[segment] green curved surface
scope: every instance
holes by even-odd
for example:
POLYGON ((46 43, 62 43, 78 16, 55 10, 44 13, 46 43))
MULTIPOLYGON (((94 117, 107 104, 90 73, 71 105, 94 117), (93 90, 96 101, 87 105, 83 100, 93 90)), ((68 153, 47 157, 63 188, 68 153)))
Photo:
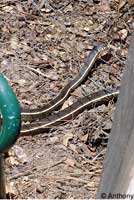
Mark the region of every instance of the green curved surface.
POLYGON ((14 144, 17 139, 19 135, 21 122, 20 106, 16 96, 12 89, 9 85, 7 81, 1 73, 0 76, 0 109, 2 117, 2 125, 0 133, 0 153, 2 153, 7 152, 10 147, 14 144))

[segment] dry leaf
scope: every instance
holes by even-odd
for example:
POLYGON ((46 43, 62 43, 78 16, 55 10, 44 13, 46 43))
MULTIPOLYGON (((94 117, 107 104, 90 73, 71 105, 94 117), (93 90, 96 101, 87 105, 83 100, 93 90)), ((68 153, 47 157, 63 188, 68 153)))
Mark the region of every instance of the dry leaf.
POLYGON ((103 130, 110 130, 112 126, 112 121, 109 119, 108 118, 106 122, 105 123, 105 127, 104 125, 103 130))
POLYGON ((14 145, 13 148, 15 154, 21 163, 26 163, 28 160, 27 156, 24 151, 20 146, 16 145, 14 145))
POLYGON ((6 159, 9 160, 9 161, 13 167, 15 164, 16 166, 20 164, 19 163, 15 157, 14 156, 10 156, 10 157, 6 159))
POLYGON ((32 102, 28 100, 24 99, 21 100, 21 101, 23 104, 30 105, 32 104, 32 102))
POLYGON ((76 145, 72 144, 69 144, 69 149, 70 149, 75 152, 77 152, 77 148, 76 145))
POLYGON ((63 144, 64 146, 68 146, 68 144, 69 140, 73 138, 73 134, 71 133, 67 133, 67 134, 63 136, 63 144))
POLYGON ((21 13, 25 13, 25 12, 21 4, 19 2, 18 4, 17 2, 16 7, 20 14, 21 13))
POLYGON ((13 148, 11 148, 8 152, 8 157, 6 158, 7 162, 11 163, 12 167, 14 165, 17 165, 15 166, 19 165, 19 163, 16 158, 15 155, 13 148))
POLYGON ((7 193, 9 197, 10 196, 12 198, 18 195, 18 192, 16 186, 15 188, 15 183, 13 182, 8 182, 10 183, 6 184, 6 195, 7 193))
MULTIPOLYGON (((126 57, 128 52, 128 50, 126 49, 122 49, 120 50, 120 54, 122 57, 126 57)), ((116 65, 115 64, 115 66, 116 66, 116 65)))
POLYGON ((12 12, 13 11, 13 7, 11 6, 6 6, 1 9, 5 12, 12 12))
POLYGON ((88 157, 92 157, 91 152, 88 148, 86 144, 81 144, 79 145, 84 154, 88 157))
POLYGON ((62 110, 73 104, 74 101, 73 100, 74 98, 73 97, 69 97, 65 102, 62 107, 61 110, 62 110))
POLYGON ((126 3, 126 0, 120 0, 119 3, 118 7, 118 11, 122 8, 123 8, 126 3))
POLYGON ((97 5, 97 10, 104 13, 112 11, 111 10, 110 6, 108 2, 109 1, 105 1, 105 2, 98 6, 97 5))
POLYGON ((73 159, 69 158, 67 158, 64 162, 69 166, 74 167, 75 165, 75 161, 73 159))
POLYGON ((88 135, 89 134, 84 134, 86 135, 80 135, 79 137, 81 141, 85 143, 86 141, 87 143, 88 135))
POLYGON ((46 77, 51 80, 54 80, 55 81, 59 79, 59 75, 54 71, 50 71, 45 73, 45 77, 46 77))
POLYGON ((119 31, 120 38, 123 40, 125 40, 128 35, 128 33, 127 29, 123 29, 119 31))
POLYGON ((64 11, 65 13, 68 12, 72 12, 73 11, 73 7, 70 3, 69 5, 65 7, 64 11))
POLYGON ((10 41, 11 43, 10 44, 11 48, 15 50, 16 49, 18 48, 18 38, 14 35, 12 35, 12 37, 10 41))
POLYGON ((128 3, 133 4, 134 4, 134 0, 128 0, 128 3))
POLYGON ((17 83, 21 86, 23 87, 24 85, 25 87, 26 81, 27 80, 21 79, 16 81, 18 82, 17 83))
POLYGON ((45 60, 41 58, 36 56, 37 57, 32 58, 30 62, 30 64, 35 65, 48 64, 49 64, 48 60, 45 60))

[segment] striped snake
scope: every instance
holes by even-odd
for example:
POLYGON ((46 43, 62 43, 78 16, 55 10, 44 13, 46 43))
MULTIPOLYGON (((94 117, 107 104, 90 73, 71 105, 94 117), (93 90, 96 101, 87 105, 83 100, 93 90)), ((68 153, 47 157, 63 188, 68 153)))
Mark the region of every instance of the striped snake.
POLYGON ((92 50, 87 57, 85 61, 83 66, 76 77, 66 85, 65 85, 61 91, 57 96, 57 97, 52 100, 47 104, 44 104, 43 107, 37 109, 27 110, 26 110, 22 108, 21 114, 23 122, 24 121, 29 121, 32 123, 22 125, 21 130, 21 136, 32 135, 42 133, 51 129, 52 128, 56 128, 57 125, 66 120, 70 119, 75 116, 77 115, 87 108, 90 109, 94 107, 99 105, 104 104, 113 99, 117 99, 118 93, 119 95, 119 90, 108 92, 106 90, 102 90, 98 92, 88 95, 82 98, 80 98, 74 103, 70 106, 56 113, 51 114, 53 113, 52 112, 60 107, 74 90, 75 89, 85 80, 92 68, 101 51, 104 49, 104 44, 103 44, 99 42, 92 50))

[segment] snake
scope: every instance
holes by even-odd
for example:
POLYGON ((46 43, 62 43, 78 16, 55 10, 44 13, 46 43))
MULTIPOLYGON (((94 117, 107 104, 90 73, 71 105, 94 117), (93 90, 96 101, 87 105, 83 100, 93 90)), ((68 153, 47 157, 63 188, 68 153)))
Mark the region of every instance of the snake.
POLYGON ((35 135, 38 134, 43 133, 50 130, 50 129, 54 129, 57 128, 57 124, 58 125, 62 122, 66 121, 74 117, 83 111, 87 108, 90 109, 100 105, 105 104, 111 100, 114 99, 116 100, 119 92, 119 90, 113 91, 109 93, 108 93, 104 90, 94 93, 90 96, 86 96, 77 100, 77 101, 63 110, 59 111, 59 112, 45 118, 45 120, 40 120, 39 122, 35 122, 31 124, 25 124, 21 129, 21 136, 35 135))
POLYGON ((33 121, 38 119, 42 119, 49 115, 51 113, 64 103, 64 101, 68 98, 69 94, 75 90, 85 79, 89 74, 96 60, 96 59, 104 47, 104 44, 102 43, 98 43, 98 44, 94 46, 94 47, 85 60, 85 61, 77 76, 71 81, 66 85, 63 88, 59 94, 52 100, 47 104, 43 105, 43 107, 35 109, 28 110, 24 109, 22 109, 21 114, 22 120, 29 121, 33 121))
POLYGON ((83 97, 84 98, 79 98, 76 102, 64 109, 52 114, 52 112, 59 108, 65 101, 72 92, 73 91, 88 77, 90 72, 94 65, 96 60, 100 54, 100 53, 105 47, 103 43, 99 42, 92 50, 88 55, 84 62, 83 66, 80 70, 76 77, 61 89, 60 93, 52 100, 47 104, 45 104, 40 108, 28 110, 22 108, 21 115, 23 121, 27 121, 31 122, 28 124, 23 124, 21 128, 20 135, 21 136, 35 135, 38 134, 42 133, 47 132, 51 129, 56 129, 58 125, 62 123, 60 122, 65 122, 70 119, 71 119, 86 109, 90 109, 94 107, 99 105, 108 103, 111 99, 116 100, 118 96, 119 92, 119 87, 114 91, 109 91, 105 90, 105 89, 83 97))

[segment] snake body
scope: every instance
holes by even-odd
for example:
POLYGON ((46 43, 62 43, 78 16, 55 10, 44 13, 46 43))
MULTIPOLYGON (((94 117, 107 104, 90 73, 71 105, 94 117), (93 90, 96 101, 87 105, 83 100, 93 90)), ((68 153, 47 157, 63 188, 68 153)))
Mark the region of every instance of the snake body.
POLYGON ((64 87, 63 88, 57 97, 52 100, 47 104, 46 104, 41 108, 29 110, 22 109, 21 116, 22 116, 22 120, 33 121, 38 119, 42 119, 48 116, 48 114, 52 113, 52 111, 53 111, 63 104, 64 102, 68 97, 70 93, 82 83, 89 74, 95 62, 97 57, 104 47, 105 46, 101 43, 98 44, 98 45, 94 47, 87 57, 87 58, 84 63, 84 64, 76 78, 71 81, 64 87))
POLYGON ((68 107, 56 113, 52 114, 52 110, 53 111, 63 104, 64 102, 68 97, 70 93, 82 83, 89 74, 98 56, 104 47, 105 46, 101 43, 100 43, 92 49, 84 63, 84 64, 77 76, 64 87, 56 98, 55 98, 48 104, 46 104, 41 108, 30 110, 24 110, 23 108, 21 113, 23 121, 29 121, 32 123, 22 125, 21 129, 21 133, 20 136, 34 135, 36 134, 43 133, 51 129, 51 128, 55 129, 61 122, 64 122, 68 120, 77 115, 87 108, 90 109, 94 107, 102 104, 106 104, 109 100, 116 99, 119 93, 119 88, 115 91, 108 92, 105 90, 100 91, 92 94, 93 95, 88 95, 82 98, 78 99, 75 103, 68 107), (34 121, 36 122, 31 122, 34 121))
POLYGON ((77 115, 83 111, 87 108, 90 109, 96 106, 98 106, 102 104, 106 104, 108 102, 113 99, 117 99, 117 98, 119 91, 115 91, 108 93, 104 90, 92 94, 91 96, 86 96, 77 100, 75 103, 68 107, 63 110, 59 111, 59 112, 45 118, 45 120, 40 120, 39 122, 35 122, 31 124, 23 125, 22 129, 21 130, 21 136, 34 135, 45 132, 51 129, 51 128, 55 129, 61 122, 64 122, 72 118, 77 115))

